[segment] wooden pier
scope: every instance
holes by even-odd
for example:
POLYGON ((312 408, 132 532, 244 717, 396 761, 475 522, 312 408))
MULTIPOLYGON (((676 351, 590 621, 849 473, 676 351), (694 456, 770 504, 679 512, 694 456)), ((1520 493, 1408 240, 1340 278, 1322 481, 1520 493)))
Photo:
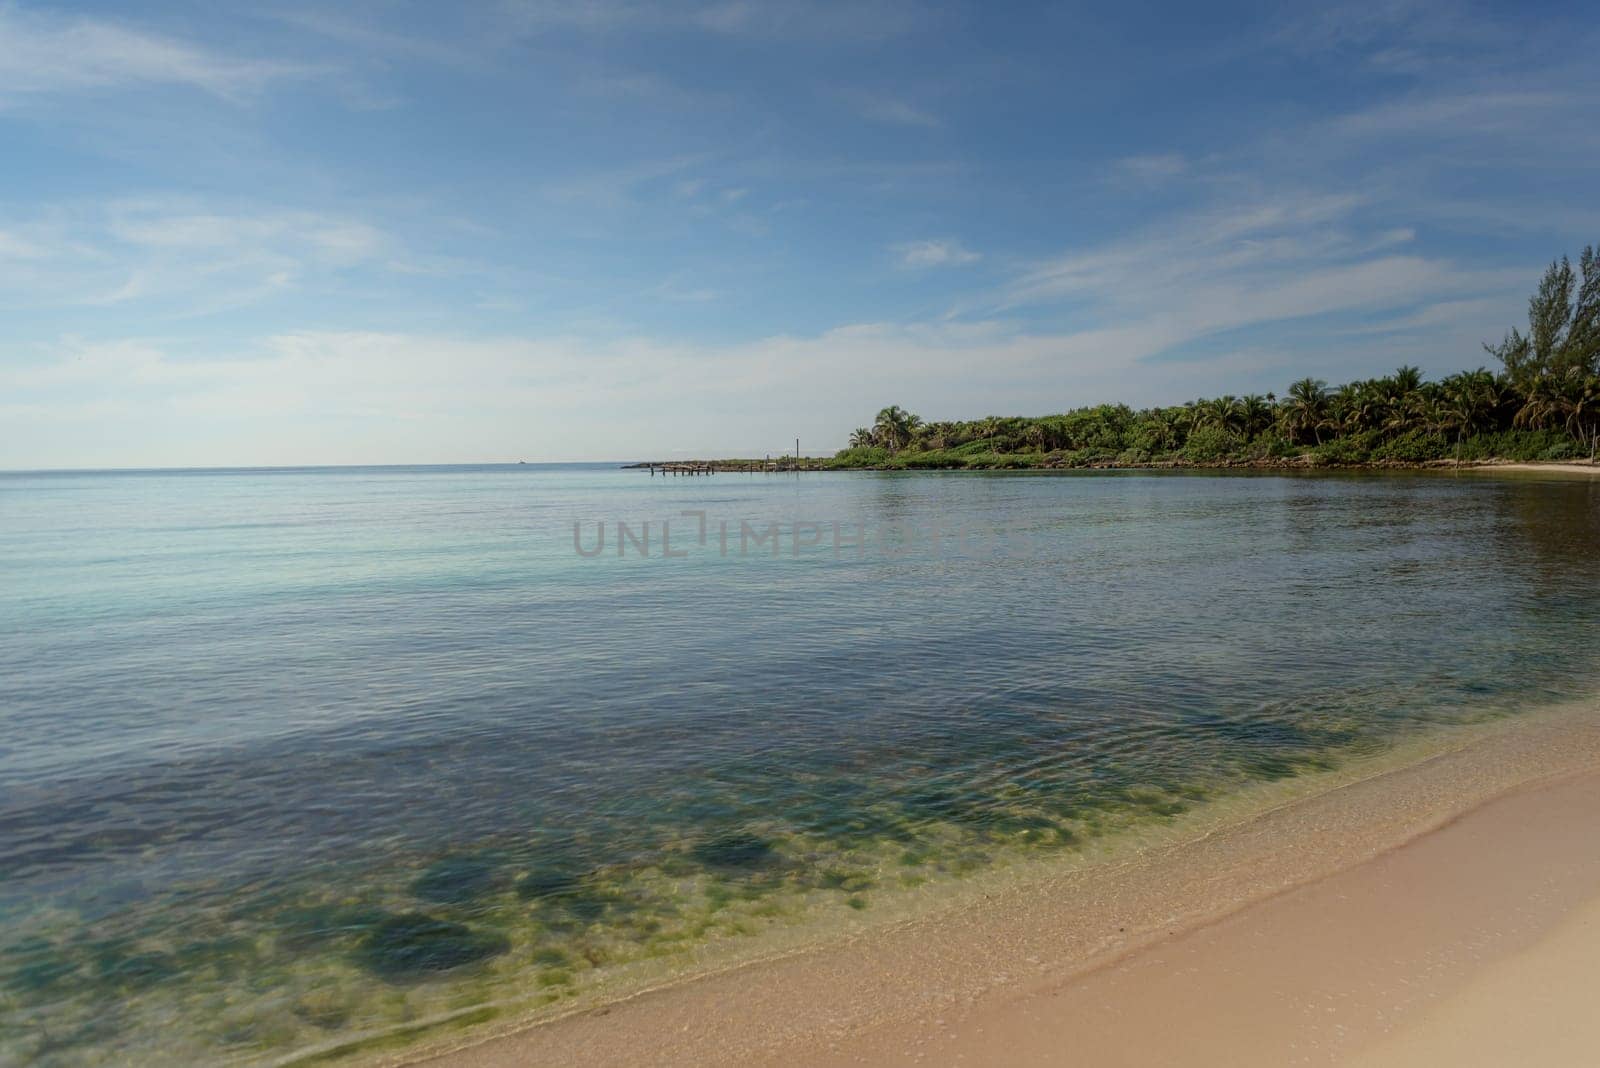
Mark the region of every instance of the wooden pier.
POLYGON ((662 475, 709 475, 715 473, 715 467, 710 462, 675 462, 648 465, 652 478, 659 470, 662 475))
POLYGON ((647 468, 652 477, 659 473, 664 476, 686 476, 709 475, 720 473, 773 473, 823 470, 822 461, 815 458, 804 458, 797 462, 794 458, 785 457, 775 460, 668 461, 658 462, 650 461, 627 465, 631 468, 647 468))
POLYGON ((663 475, 709 475, 721 472, 776 472, 823 471, 825 461, 819 458, 800 456, 800 440, 797 436, 793 454, 782 455, 776 460, 769 454, 761 461, 738 459, 670 461, 647 461, 625 465, 628 469, 647 468, 653 478, 658 471, 663 475))

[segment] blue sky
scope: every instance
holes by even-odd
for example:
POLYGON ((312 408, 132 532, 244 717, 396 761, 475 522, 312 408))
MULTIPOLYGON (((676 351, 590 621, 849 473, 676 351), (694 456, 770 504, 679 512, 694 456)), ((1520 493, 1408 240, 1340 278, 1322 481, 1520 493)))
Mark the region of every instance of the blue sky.
POLYGON ((1146 404, 1281 388, 1306 373, 1336 381, 1414 363, 1435 374, 1485 362, 1480 346, 1518 321, 1544 262, 1600 239, 1600 21, 1586 5, 1345 4, 1288 12, 1280 5, 791 3, 492 0, 485 3, 0 3, 0 468, 593 459, 780 452, 832 450, 881 406, 896 402, 931 419, 1041 413, 1110 399, 1146 404))

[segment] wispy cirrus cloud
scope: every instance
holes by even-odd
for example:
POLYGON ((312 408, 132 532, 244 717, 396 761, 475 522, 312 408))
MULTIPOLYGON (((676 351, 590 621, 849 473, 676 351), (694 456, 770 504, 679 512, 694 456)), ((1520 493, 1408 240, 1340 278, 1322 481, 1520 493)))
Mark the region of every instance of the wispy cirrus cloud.
POLYGON ((792 0, 785 2, 756 2, 752 0, 669 0, 651 3, 638 0, 511 0, 502 9, 524 31, 567 29, 593 32, 626 30, 643 31, 671 28, 734 37, 827 41, 835 45, 875 41, 909 31, 918 24, 918 11, 914 4, 890 0, 792 0))
POLYGON ((125 198, 98 204, 56 206, 4 224, 0 245, 0 306, 19 307, 141 305, 151 314, 169 314, 180 303, 186 315, 249 303, 295 286, 306 279, 358 267, 384 265, 400 254, 399 244, 387 233, 361 220, 302 210, 221 208, 182 198, 125 198))
POLYGON ((37 244, 12 232, 0 231, 0 263, 9 260, 27 260, 41 258, 47 251, 37 244))
POLYGON ((976 262, 982 258, 981 254, 965 248, 960 241, 952 240, 920 240, 894 245, 891 249, 902 267, 916 269, 967 265, 976 262))
POLYGON ((707 163, 711 158, 704 154, 687 154, 659 159, 648 159, 618 167, 573 175, 545 184, 543 194, 555 203, 586 206, 592 209, 614 212, 637 205, 641 191, 671 179, 671 190, 682 196, 692 196, 705 186, 705 180, 697 176, 682 177, 688 172, 707 163))
POLYGON ((978 314, 1035 307, 1074 309, 1078 318, 1090 324, 1083 332, 1113 339, 1130 366, 1230 332, 1309 319, 1323 323, 1314 334, 1389 333, 1448 325, 1444 308, 1472 311, 1476 328, 1491 307, 1508 311, 1505 293, 1524 279, 1520 271, 1489 267, 1465 267, 1447 258, 1411 250, 1417 235, 1410 227, 1376 226, 1363 220, 1364 199, 1353 195, 1286 191, 1275 198, 1208 208, 1128 237, 1038 263, 1005 286, 990 302, 966 309, 978 314), (1389 321, 1393 329, 1366 326, 1389 321))
POLYGON ((1490 13, 1486 8, 1452 3, 1447 0, 1381 0, 1377 2, 1343 2, 1285 8, 1262 43, 1296 56, 1327 54, 1361 57, 1375 69, 1392 73, 1419 74, 1471 63, 1478 66, 1518 61, 1530 37, 1528 20, 1506 20, 1490 13))
POLYGON ((1005 288, 1000 302, 1008 308, 1093 295, 1134 299, 1158 291, 1170 294, 1181 285, 1215 276, 1219 271, 1270 268, 1332 251, 1329 245, 1346 245, 1351 239, 1339 226, 1363 201, 1350 194, 1285 194, 1275 198, 1208 208, 1094 248, 1074 251, 1036 265, 1005 288))
POLYGON ((331 6, 321 9, 309 6, 262 10, 259 14, 303 32, 361 52, 398 60, 415 60, 463 69, 481 69, 484 60, 483 49, 465 38, 454 39, 393 29, 390 20, 363 19, 349 12, 337 10, 331 6))
POLYGON ((1569 109, 1578 102, 1570 93, 1551 89, 1499 89, 1487 86, 1479 90, 1409 95, 1338 117, 1331 124, 1335 132, 1353 138, 1383 138, 1399 136, 1450 137, 1465 135, 1475 139, 1502 138, 1505 134, 1548 130, 1547 120, 1569 109))
POLYGON ((934 128, 942 124, 936 115, 901 98, 870 93, 852 92, 843 95, 861 117, 874 122, 911 127, 934 128))
POLYGON ((0 104, 37 94, 95 90, 130 85, 182 85, 222 98, 237 99, 259 91, 273 81, 314 72, 303 64, 233 56, 189 41, 148 31, 119 21, 83 16, 70 16, 8 5, 0 7, 0 104))
POLYGON ((1118 178, 1130 178, 1141 183, 1154 185, 1183 176, 1190 170, 1189 161, 1182 153, 1159 153, 1128 157, 1115 161, 1114 172, 1118 178))

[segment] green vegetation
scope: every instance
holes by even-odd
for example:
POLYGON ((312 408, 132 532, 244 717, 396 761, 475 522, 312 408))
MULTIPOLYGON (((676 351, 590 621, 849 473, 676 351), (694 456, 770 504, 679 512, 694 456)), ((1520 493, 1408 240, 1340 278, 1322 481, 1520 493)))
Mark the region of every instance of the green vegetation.
POLYGON ((829 466, 885 468, 1003 468, 1160 465, 1400 465, 1444 461, 1593 459, 1600 446, 1600 258, 1591 246, 1582 252, 1577 273, 1566 258, 1551 264, 1529 306, 1529 333, 1512 330, 1499 345, 1484 347, 1501 364, 1498 372, 1480 368, 1428 383, 1416 367, 1402 367, 1388 377, 1353 382, 1330 390, 1324 381, 1308 377, 1290 385, 1285 395, 1225 396, 1139 411, 1118 403, 1079 408, 1056 415, 929 423, 895 405, 881 410, 872 426, 857 429, 829 466))

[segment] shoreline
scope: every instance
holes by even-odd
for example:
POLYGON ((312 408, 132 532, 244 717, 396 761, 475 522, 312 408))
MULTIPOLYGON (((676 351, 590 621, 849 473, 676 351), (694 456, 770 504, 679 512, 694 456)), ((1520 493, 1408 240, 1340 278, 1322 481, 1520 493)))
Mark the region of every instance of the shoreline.
POLYGON ((1492 471, 1501 471, 1566 474, 1589 476, 1600 475, 1600 464, 1593 464, 1578 462, 1508 462, 1482 465, 1492 471))
POLYGON ((1600 805, 1600 772, 1591 770, 1515 789, 1367 862, 1253 904, 1209 924, 1181 932, 1074 980, 1041 983, 988 998, 942 1021, 891 1026, 803 1060, 813 1065, 1002 1063, 1019 1066, 1057 1065, 1065 1048, 1082 1064, 1177 1064, 1223 1068, 1319 1063, 1391 1068, 1529 1063, 1550 1066, 1593 1064, 1600 1026, 1586 1009, 1592 995, 1592 952, 1600 943, 1600 854, 1592 835, 1592 815, 1600 805))
POLYGON ((1055 461, 1047 455, 1009 454, 997 457, 994 464, 919 463, 875 464, 840 462, 830 457, 802 457, 797 463, 791 458, 764 461, 731 459, 664 461, 644 461, 620 465, 620 470, 658 470, 665 475, 866 471, 889 472, 1000 471, 1210 471, 1361 472, 1423 471, 1452 472, 1529 472, 1600 476, 1600 464, 1581 460, 1531 461, 1497 459, 1463 460, 1444 459, 1421 461, 1382 460, 1345 463, 1317 462, 1298 457, 1198 462, 1181 459, 1132 462, 1110 459, 1076 462, 1055 461))
MULTIPOLYGON (((939 1021, 992 1012, 1047 987, 1065 988, 1236 917, 1254 914, 1268 903, 1344 876, 1425 841, 1477 809, 1545 781, 1600 772, 1600 706, 1587 700, 1460 731, 1455 746, 1382 767, 1179 840, 1155 845, 1136 854, 1049 875, 1010 872, 976 882, 970 897, 944 910, 842 934, 840 938, 699 976, 688 976, 630 996, 507 1028, 494 1038, 464 1034, 369 1059, 374 1064, 428 1064, 439 1068, 486 1068, 525 1063, 531 1055, 556 1064, 728 1064, 851 1061, 865 1042, 911 1042, 925 1053, 939 1021)), ((887 1047, 874 1046, 868 1059, 892 1058, 887 1047)))

